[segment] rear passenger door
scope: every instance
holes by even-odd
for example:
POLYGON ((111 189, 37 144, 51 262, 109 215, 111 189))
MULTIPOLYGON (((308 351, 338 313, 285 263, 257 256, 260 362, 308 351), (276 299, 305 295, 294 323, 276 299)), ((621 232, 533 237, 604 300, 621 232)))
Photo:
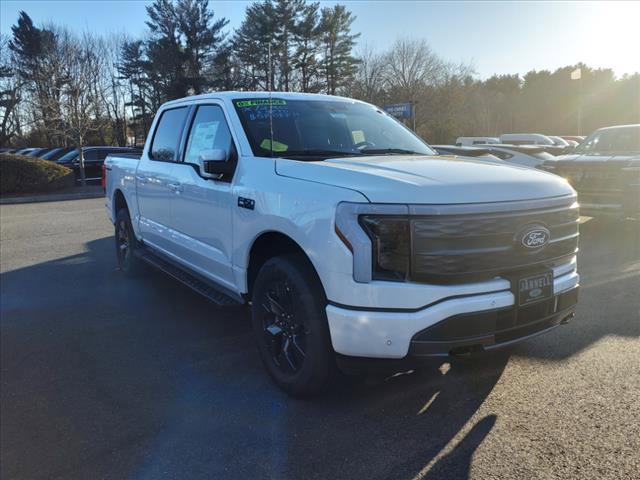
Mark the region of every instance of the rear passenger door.
POLYGON ((152 136, 150 145, 143 153, 136 174, 137 195, 139 216, 138 221, 139 229, 145 241, 150 245, 167 253, 173 254, 175 242, 171 239, 171 204, 176 194, 177 184, 174 168, 178 160, 183 131, 189 108, 185 106, 176 108, 164 109, 154 127, 154 131, 150 132, 152 136))
POLYGON ((175 176, 180 186, 173 196, 172 225, 174 232, 174 248, 180 259, 195 271, 235 291, 231 261, 232 235, 232 213, 236 207, 233 201, 231 189, 232 174, 220 179, 202 178, 195 162, 200 154, 208 150, 219 149, 227 152, 229 161, 234 165, 238 158, 234 140, 222 107, 215 103, 197 105, 192 115, 185 144, 183 161, 175 164, 175 176))

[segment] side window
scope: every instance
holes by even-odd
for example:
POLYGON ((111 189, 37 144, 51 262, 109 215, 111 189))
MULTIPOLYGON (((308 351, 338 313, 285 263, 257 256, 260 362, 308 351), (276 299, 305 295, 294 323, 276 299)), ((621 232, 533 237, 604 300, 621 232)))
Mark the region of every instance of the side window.
POLYGON ((96 161, 98 158, 98 150, 94 149, 83 152, 85 153, 84 154, 84 160, 87 161, 96 161))
POLYGON ((187 107, 182 107, 164 111, 159 121, 155 131, 149 155, 151 159, 162 161, 176 161, 184 122, 188 110, 187 107))
POLYGON ((640 128, 630 127, 615 130, 617 133, 614 146, 614 151, 625 152, 640 152, 640 128))
POLYGON ((204 105, 199 106, 193 121, 189 135, 184 162, 195 163, 202 152, 209 150, 220 149, 230 154, 232 149, 232 137, 222 110, 220 107, 212 105, 204 105))
POLYGON ((609 130, 605 130, 601 133, 596 150, 602 152, 609 152, 617 150, 617 145, 616 145, 619 133, 614 129, 609 130))
POLYGON ((97 155, 97 159, 102 162, 103 161, 104 161, 106 157, 111 151, 108 149, 99 149, 97 155))

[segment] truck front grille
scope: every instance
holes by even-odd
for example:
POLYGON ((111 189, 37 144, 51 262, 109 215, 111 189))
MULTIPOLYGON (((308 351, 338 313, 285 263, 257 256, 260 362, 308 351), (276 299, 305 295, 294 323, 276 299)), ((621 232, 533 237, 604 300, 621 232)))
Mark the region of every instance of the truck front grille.
POLYGON ((486 280, 498 276, 508 276, 512 273, 543 268, 549 268, 575 254, 578 250, 579 220, 578 206, 573 197, 562 204, 551 207, 519 210, 515 206, 513 210, 467 214, 436 214, 411 217, 411 280, 416 282, 444 284, 486 280), (522 235, 528 231, 541 227, 550 233, 548 244, 542 248, 528 249, 522 245, 522 235))

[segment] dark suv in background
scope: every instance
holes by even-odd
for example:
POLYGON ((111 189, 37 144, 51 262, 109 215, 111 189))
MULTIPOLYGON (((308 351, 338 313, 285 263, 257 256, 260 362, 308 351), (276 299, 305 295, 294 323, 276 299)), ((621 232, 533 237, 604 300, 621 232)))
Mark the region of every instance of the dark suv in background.
POLYGON ((601 128, 590 135, 575 149, 573 154, 561 156, 553 161, 545 162, 542 168, 566 178, 577 191, 581 214, 592 215, 606 214, 624 217, 640 218, 640 124, 601 128))
MULTIPOLYGON (((102 177, 102 166, 107 155, 116 153, 121 154, 132 154, 139 155, 143 152, 140 148, 100 146, 88 147, 83 148, 85 168, 85 176, 87 181, 94 182, 100 182, 102 177)), ((80 170, 79 151, 75 149, 70 151, 58 159, 57 163, 73 169, 76 177, 76 182, 81 180, 80 170)))

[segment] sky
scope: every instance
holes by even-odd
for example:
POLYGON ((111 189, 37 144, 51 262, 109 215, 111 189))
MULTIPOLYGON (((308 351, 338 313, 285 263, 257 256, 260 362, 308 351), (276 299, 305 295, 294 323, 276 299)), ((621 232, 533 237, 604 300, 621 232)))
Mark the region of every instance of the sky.
MULTIPOLYGON (((362 33, 358 45, 367 45, 381 51, 391 45, 398 37, 426 39, 434 51, 449 62, 472 64, 479 78, 486 78, 494 74, 523 74, 531 70, 551 70, 580 62, 596 68, 611 68, 617 76, 640 71, 640 38, 637 27, 640 23, 640 2, 559 2, 511 2, 505 1, 441 2, 386 0, 341 1, 357 17, 352 30, 362 33)), ((107 34, 125 32, 132 36, 144 35, 147 0, 0 0, 0 33, 9 35, 20 10, 25 10, 37 24, 52 22, 79 32, 85 30, 107 34)), ((210 0, 215 15, 229 18, 229 31, 241 23, 245 8, 251 2, 210 0)), ((335 1, 321 1, 323 6, 334 5, 335 1)))

